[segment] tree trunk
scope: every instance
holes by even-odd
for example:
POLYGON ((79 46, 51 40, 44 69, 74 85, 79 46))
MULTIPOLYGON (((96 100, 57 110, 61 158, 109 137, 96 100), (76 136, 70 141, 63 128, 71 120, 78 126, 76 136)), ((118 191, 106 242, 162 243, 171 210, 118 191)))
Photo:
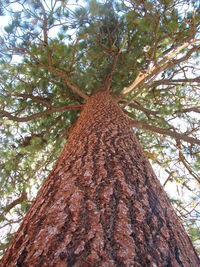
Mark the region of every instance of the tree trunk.
POLYGON ((199 260, 190 240, 174 211, 166 195, 154 173, 146 157, 125 116, 113 98, 105 92, 95 94, 89 98, 73 131, 53 170, 41 188, 31 208, 14 238, 1 262, 1 266, 13 267, 50 266, 95 266, 113 267, 118 266, 150 266, 154 267, 173 266, 195 267, 199 266, 199 260))

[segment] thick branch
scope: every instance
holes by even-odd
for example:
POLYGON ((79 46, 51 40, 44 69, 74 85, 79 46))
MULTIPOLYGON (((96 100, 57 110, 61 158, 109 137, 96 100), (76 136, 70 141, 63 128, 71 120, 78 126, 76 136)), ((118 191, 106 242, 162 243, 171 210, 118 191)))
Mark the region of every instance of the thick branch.
POLYGON ((165 69, 169 67, 171 67, 172 63, 174 66, 174 63, 177 64, 189 58, 187 57, 190 56, 193 51, 194 53, 194 48, 196 51, 196 47, 194 47, 188 52, 186 56, 182 57, 182 58, 175 61, 171 62, 172 59, 180 53, 186 48, 193 43, 190 41, 188 41, 181 46, 179 47, 167 56, 162 59, 158 64, 153 66, 150 70, 144 72, 140 72, 133 83, 120 95, 120 99, 124 97, 132 91, 137 87, 145 82, 145 80, 150 78, 155 75, 156 75, 165 69))
POLYGON ((30 115, 30 116, 23 117, 19 117, 15 116, 4 110, 0 110, 0 116, 2 117, 6 117, 11 120, 19 122, 26 122, 35 119, 40 118, 40 117, 52 114, 56 112, 60 112, 68 110, 73 110, 82 109, 82 105, 75 105, 73 106, 66 106, 56 107, 49 109, 45 110, 45 111, 30 115))
POLYGON ((88 100, 87 99, 90 97, 88 96, 81 91, 76 85, 70 82, 69 77, 66 72, 63 76, 64 76, 65 80, 66 83, 69 88, 80 96, 84 99, 88 100))
POLYGON ((130 124, 131 124, 137 128, 150 131, 153 132, 158 133, 160 134, 169 136, 177 140, 182 140, 189 143, 194 144, 200 145, 200 140, 192 137, 186 136, 188 135, 178 133, 175 131, 173 131, 169 130, 154 126, 146 124, 145 122, 138 121, 134 120, 130 120, 130 124))

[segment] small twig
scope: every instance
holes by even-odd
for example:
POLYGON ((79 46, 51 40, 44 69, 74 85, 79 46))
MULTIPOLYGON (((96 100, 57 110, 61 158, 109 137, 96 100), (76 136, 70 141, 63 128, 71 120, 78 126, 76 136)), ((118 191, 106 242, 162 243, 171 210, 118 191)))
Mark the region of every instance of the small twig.
POLYGON ((163 187, 165 187, 167 183, 171 178, 174 172, 175 171, 171 171, 169 174, 169 175, 165 181, 163 185, 163 187))

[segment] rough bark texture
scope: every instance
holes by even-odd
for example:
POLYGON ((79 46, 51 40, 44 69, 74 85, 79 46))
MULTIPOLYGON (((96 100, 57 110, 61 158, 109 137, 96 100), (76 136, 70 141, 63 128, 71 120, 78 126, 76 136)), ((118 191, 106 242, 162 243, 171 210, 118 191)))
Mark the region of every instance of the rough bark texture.
POLYGON ((97 93, 88 100, 72 133, 56 165, 39 192, 36 199, 13 240, 0 265, 9 267, 52 266, 95 266, 113 267, 118 266, 152 266, 195 267, 199 266, 199 259, 189 239, 177 217, 167 197, 153 171, 127 120, 115 101, 107 93, 97 93))

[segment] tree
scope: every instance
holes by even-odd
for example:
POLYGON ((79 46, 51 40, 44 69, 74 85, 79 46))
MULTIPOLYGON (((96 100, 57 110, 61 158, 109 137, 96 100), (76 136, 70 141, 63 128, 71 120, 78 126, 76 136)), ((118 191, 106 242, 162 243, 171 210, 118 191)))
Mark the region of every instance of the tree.
MULTIPOLYGON (((43 234, 49 232, 49 237, 53 236, 48 256, 54 256, 56 243, 71 242, 67 252, 61 251, 58 258, 61 264, 80 262, 85 257, 92 262, 97 256, 90 254, 96 245, 102 247, 101 240, 107 237, 104 248, 110 256, 106 258, 129 266, 135 254, 135 264, 161 264, 161 260, 167 264, 189 266, 198 264, 198 259, 191 245, 153 173, 135 137, 128 137, 127 144, 122 140, 123 136, 130 136, 130 129, 124 116, 110 97, 111 94, 129 119, 129 123, 138 129, 136 133, 145 150, 146 155, 155 163, 163 167, 169 175, 164 184, 173 180, 194 193, 193 200, 194 206, 191 213, 178 199, 173 201, 182 218, 186 217, 185 223, 193 240, 197 239, 198 233, 194 216, 198 216, 197 202, 199 191, 195 188, 199 180, 198 172, 199 164, 199 127, 197 118, 194 114, 199 113, 198 78, 198 67, 193 62, 198 62, 199 44, 199 4, 192 1, 144 1, 120 2, 108 1, 104 4, 91 0, 88 5, 70 9, 70 5, 62 1, 33 1, 28 3, 23 1, 1 1, 1 13, 9 14, 12 18, 1 39, 1 135, 2 155, 1 167, 1 198, 2 204, 1 215, 2 227, 21 221, 24 214, 29 208, 36 191, 52 167, 66 140, 70 136, 66 146, 55 167, 41 189, 32 207, 26 216, 3 261, 5 263, 10 251, 17 257, 18 265, 24 265, 30 255, 34 259, 32 249, 28 255, 26 248, 19 258, 19 252, 24 245, 34 246, 33 238, 41 236, 36 242, 41 242, 46 246, 43 234), (73 169, 74 178, 80 186, 79 190, 72 186, 70 175, 67 184, 74 193, 68 201, 65 211, 68 217, 63 217, 62 186, 53 188, 45 195, 47 188, 57 177, 55 172, 70 154, 66 167, 73 169), (38 218, 34 216, 34 207, 46 205, 46 200, 54 212, 47 216, 47 210, 40 210, 38 218), (67 222, 61 221, 56 230, 47 220, 57 220, 59 208, 56 203, 60 203, 61 215, 67 222), (78 220, 83 223, 84 229, 80 227, 74 232, 72 240, 66 234, 78 220), (100 144, 108 150, 95 151, 96 142, 102 138, 103 130, 110 133, 100 144), (79 162, 76 148, 85 137, 79 162), (89 112, 87 108, 94 98, 97 109, 89 112), (86 242, 86 238, 90 228, 94 228, 93 237, 86 242), (122 235, 129 244, 126 256, 122 235), (86 129, 93 129, 94 125, 96 130, 87 137, 86 129), (119 142, 123 143, 122 149, 116 148, 119 132, 119 142), (97 91, 105 92, 103 102, 97 91), (41 226, 41 232, 37 232, 36 220, 41 226), (120 226, 119 219, 126 230, 124 234, 120 226), (82 109, 82 114, 78 123, 74 125, 82 109), (113 182, 102 180, 104 176, 110 178, 113 182), (90 172, 98 171, 91 180, 90 172), (135 176, 135 172, 141 175, 141 181, 135 176), (130 167, 122 158, 132 162, 130 167), (29 219, 32 227, 25 227, 29 219), (110 109, 106 112, 106 106, 111 102, 110 109), (20 233, 23 228, 25 231, 21 239, 20 233), (117 118, 110 110, 116 110, 117 118), (144 201, 140 191, 144 189, 144 201), (81 183, 79 171, 84 178, 81 183), (111 206, 106 206, 108 197, 111 206), (151 232, 145 225, 151 225, 151 232), (128 151, 128 143, 133 150, 128 151), (85 165, 94 163, 87 169, 85 165), (191 261, 185 256, 190 254, 191 261), (96 183, 96 189, 90 192, 96 183), (144 224, 138 224, 143 218, 144 224), (145 235, 138 235, 142 230, 145 235), (10 10, 13 5, 16 11, 10 10), (96 103, 96 95, 100 104, 96 103), (83 241, 79 245, 79 237, 83 241), (138 214, 136 219, 132 214, 138 214)), ((58 179, 64 178, 65 164, 58 179)), ((103 260, 106 256, 100 253, 99 257, 103 260)), ((48 260, 41 255, 41 262, 48 260)), ((2 243, 3 251, 6 244, 2 243)))
POLYGON ((2 261, 2 266, 116 266, 198 266, 199 259, 162 188, 154 174, 125 116, 109 94, 104 92, 100 92, 91 97, 87 102, 83 111, 56 165, 48 178, 43 185, 2 261))

